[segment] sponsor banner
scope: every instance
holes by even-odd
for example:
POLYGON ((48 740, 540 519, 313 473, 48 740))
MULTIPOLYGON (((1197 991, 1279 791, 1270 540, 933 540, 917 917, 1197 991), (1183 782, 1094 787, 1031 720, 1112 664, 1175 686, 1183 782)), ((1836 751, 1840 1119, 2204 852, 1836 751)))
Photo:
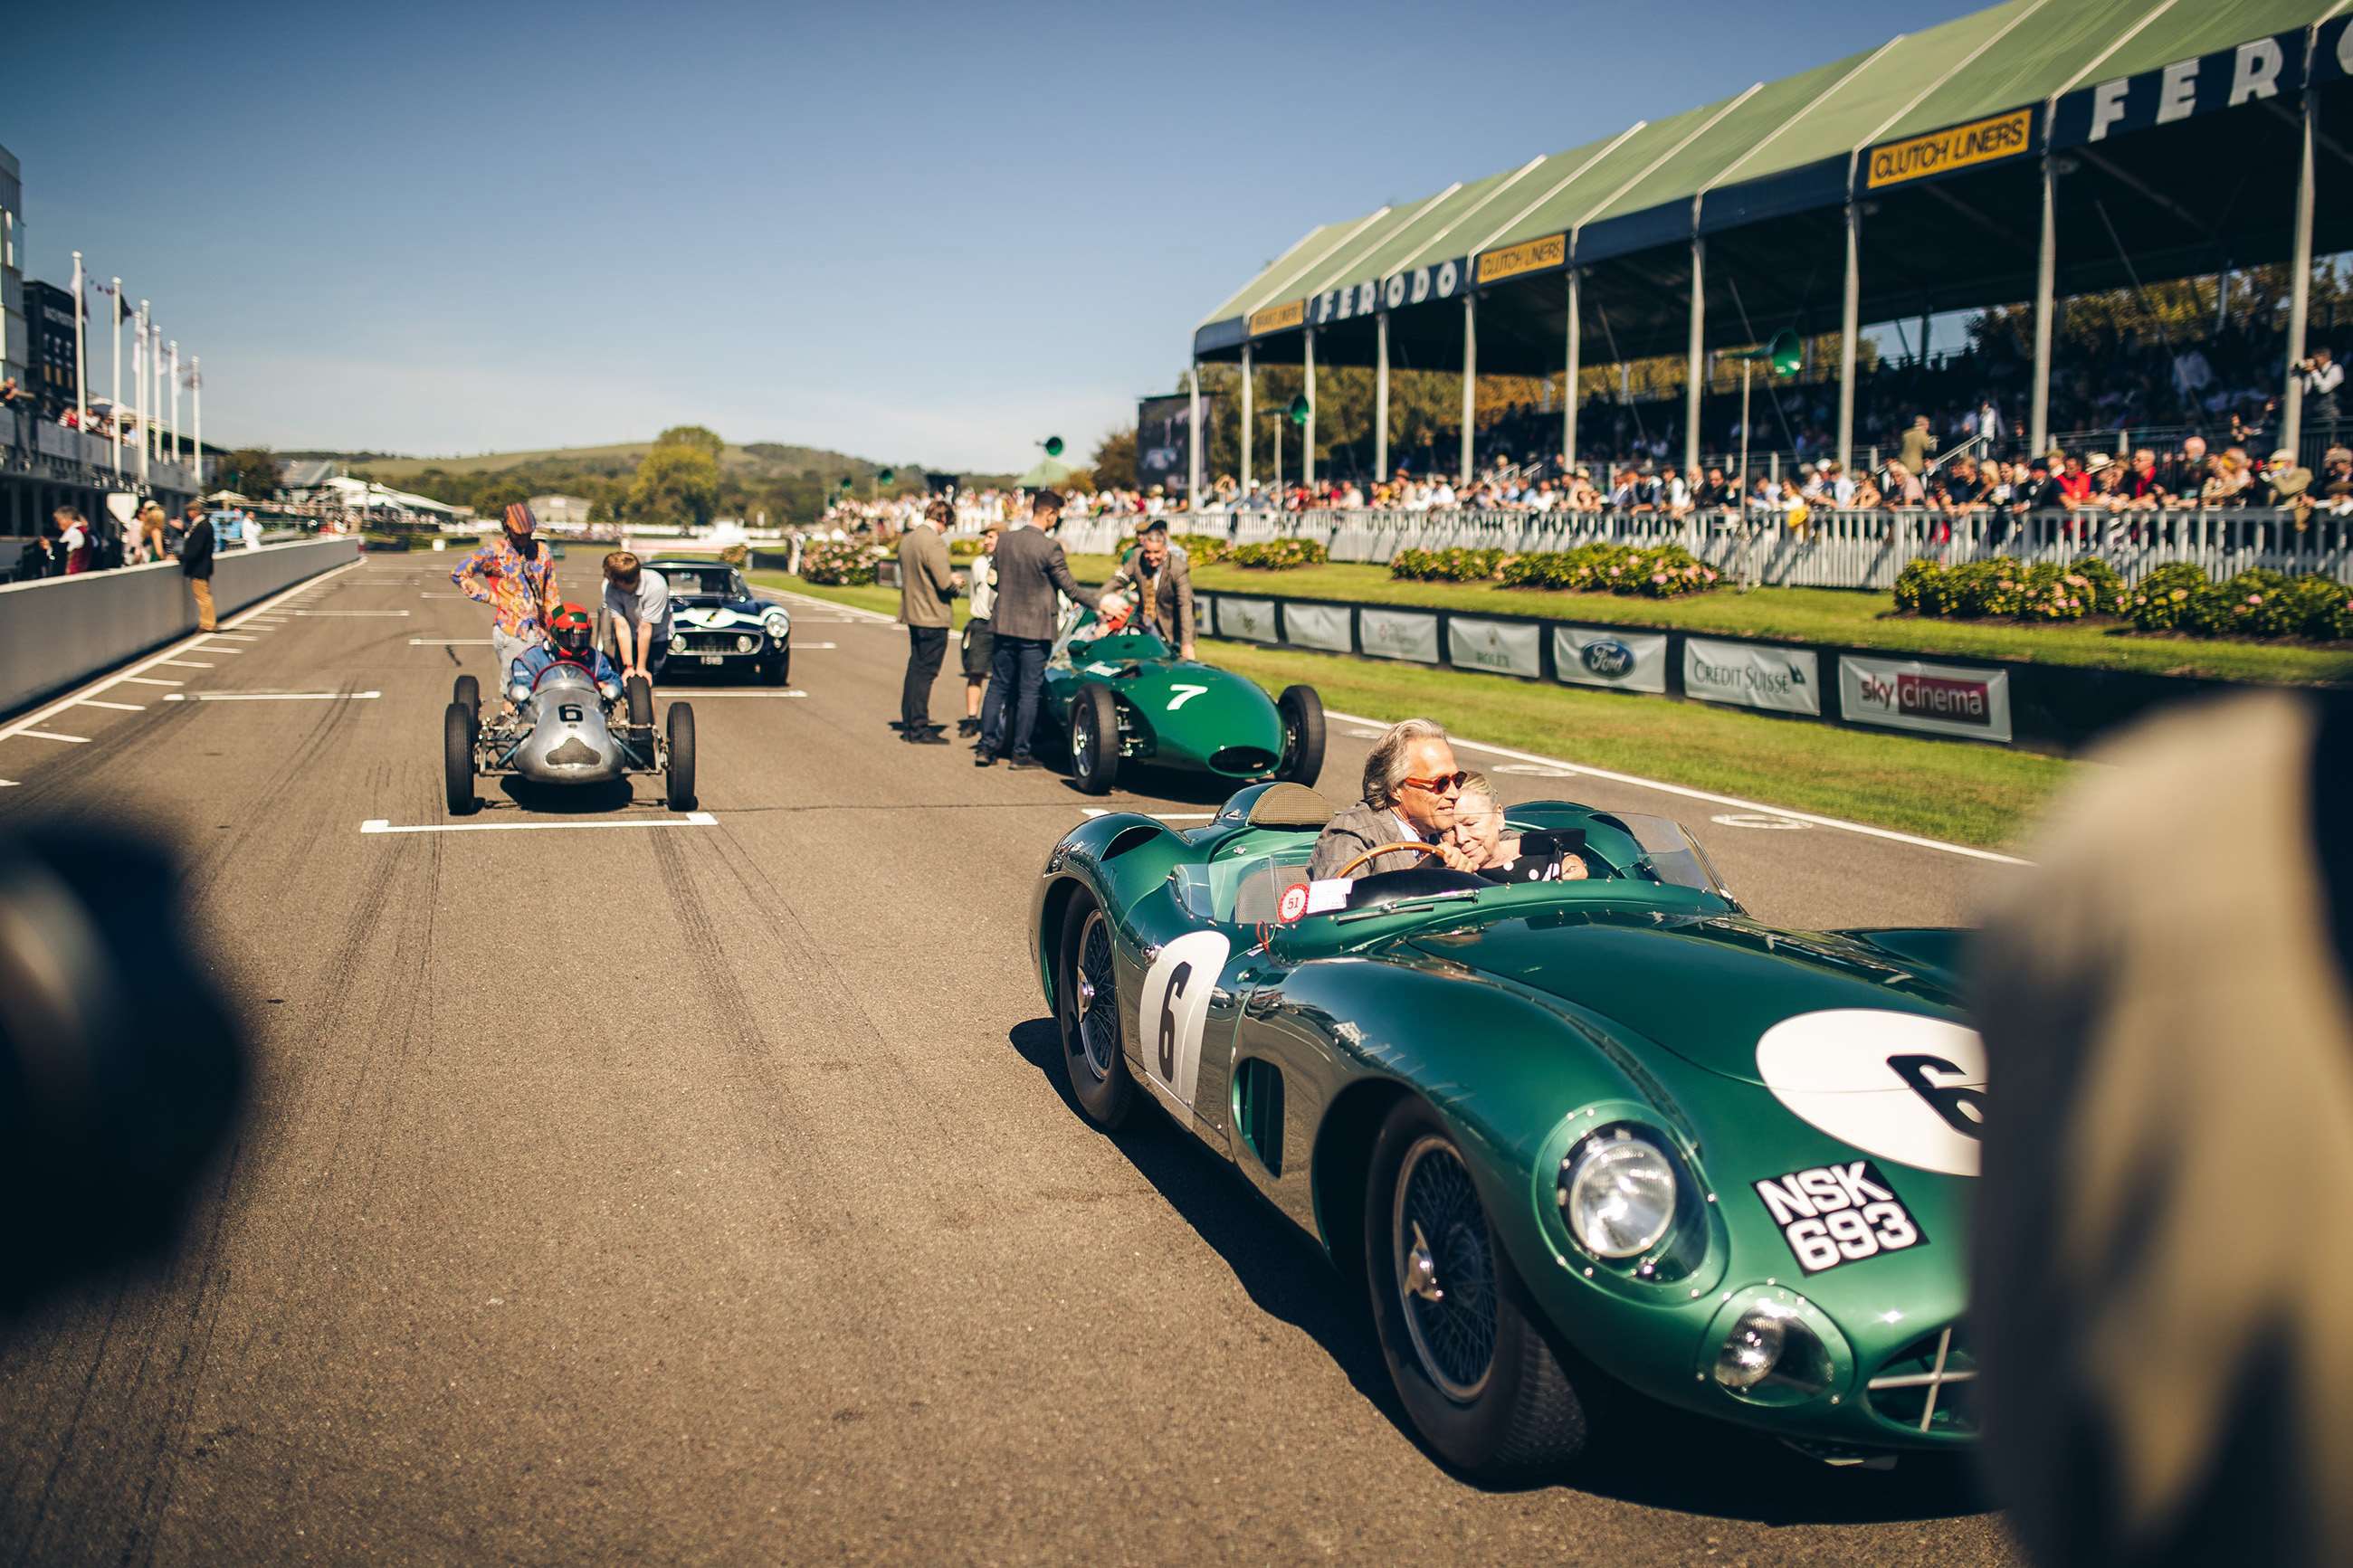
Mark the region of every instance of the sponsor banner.
POLYGON ((1845 655, 1839 659, 1841 714, 1847 721, 2007 742, 2012 739, 2007 671, 1845 655))
POLYGON ((1530 678, 1541 676, 1540 651, 1542 628, 1535 625, 1455 616, 1448 619, 1448 661, 1456 668, 1479 669, 1530 678))
POLYGON ((1870 188, 1883 188, 2023 154, 2031 145, 2033 110, 2025 108, 1873 148, 1868 155, 1867 184, 1870 188))
POLYGON ((1346 605, 1324 605, 1286 602, 1282 612, 1287 644, 1333 652, 1352 652, 1350 612, 1346 605))
POLYGON ((1252 337, 1301 327, 1304 323, 1308 302, 1303 299, 1270 307, 1252 312, 1248 319, 1248 334, 1252 337))
POLYGON ((1460 294, 1469 269, 1463 260, 1452 259, 1377 279, 1366 279, 1325 291, 1309 302, 1308 320, 1314 327, 1374 314, 1377 311, 1451 300, 1460 294))
POLYGON ((1555 671, 1561 681, 1664 694, 1666 687, 1668 640, 1666 634, 1576 626, 1557 626, 1553 630, 1555 671))
POLYGON ((1481 253, 1475 259, 1475 282, 1482 286, 1515 276, 1563 267, 1567 259, 1567 235, 1562 233, 1481 253))
MULTIPOLYGON (((1172 499, 1189 495, 1190 396, 1182 394, 1139 399, 1135 484, 1145 494, 1157 485, 1172 499)), ((1210 394, 1203 394, 1204 422, 1206 426, 1214 428, 1215 414, 1210 394)))
POLYGON ((1362 652, 1368 656, 1401 659, 1434 665, 1440 662, 1438 641, 1439 618, 1435 614, 1401 611, 1382 606, 1362 605, 1357 610, 1358 628, 1362 652))
POLYGON ((1225 638, 1269 643, 1279 643, 1274 603, 1269 599, 1219 595, 1217 599, 1216 635, 1225 638))
POLYGON ((1683 678, 1685 695, 1705 700, 1820 717, 1817 655, 1812 651, 1688 637, 1684 639, 1683 678))
POLYGON ((2353 79, 2353 16, 2327 22, 2319 29, 2316 46, 2306 66, 2307 80, 2314 83, 2353 79))
MULTIPOLYGON (((2048 141, 2054 147, 2084 145, 2252 102, 2280 100, 2302 87, 2305 74, 2305 33, 2299 31, 2254 39, 2232 48, 2173 62, 2151 71, 2110 79, 2063 96, 2057 103, 2048 141)), ((2343 34, 2324 30, 2314 73, 2324 77, 2347 74, 2343 34)))

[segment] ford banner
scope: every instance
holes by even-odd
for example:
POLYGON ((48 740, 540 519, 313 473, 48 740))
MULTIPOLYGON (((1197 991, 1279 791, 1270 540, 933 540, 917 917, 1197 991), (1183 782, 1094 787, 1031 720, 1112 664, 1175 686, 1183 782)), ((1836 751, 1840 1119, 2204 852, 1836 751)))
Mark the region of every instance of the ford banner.
POLYGON ((1683 677, 1685 695, 1704 700, 1818 717, 1821 714, 1817 657, 1814 651, 1689 637, 1684 638, 1683 677))
POLYGON ((1554 665, 1561 681, 1663 694, 1666 690, 1668 637, 1665 634, 1560 625, 1554 628, 1554 665))
POLYGON ((1843 655, 1839 660, 1841 714, 1847 721, 2003 742, 2012 741, 2007 671, 1843 655))

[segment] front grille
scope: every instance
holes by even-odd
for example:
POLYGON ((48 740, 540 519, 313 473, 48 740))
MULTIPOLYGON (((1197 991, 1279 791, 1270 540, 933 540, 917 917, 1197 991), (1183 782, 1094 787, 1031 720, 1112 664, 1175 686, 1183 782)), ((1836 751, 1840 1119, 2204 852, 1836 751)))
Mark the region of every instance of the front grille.
POLYGON ((1921 1433, 1975 1434, 1978 1428, 1974 1390, 1978 1372, 1962 1324, 1956 1323, 1919 1338, 1883 1362, 1867 1384, 1867 1399, 1879 1419, 1921 1433))
POLYGON ((696 654, 712 653, 735 654, 740 651, 737 646, 738 638, 746 633, 733 631, 693 631, 677 633, 674 640, 677 650, 696 654))
POLYGON ((1274 768, 1282 759, 1276 754, 1253 747, 1227 747, 1214 753, 1209 760, 1210 768, 1220 774, 1246 777, 1262 773, 1274 768))
POLYGON ((575 735, 569 737, 546 754, 545 763, 552 766, 568 766, 595 765, 603 761, 598 752, 575 735))

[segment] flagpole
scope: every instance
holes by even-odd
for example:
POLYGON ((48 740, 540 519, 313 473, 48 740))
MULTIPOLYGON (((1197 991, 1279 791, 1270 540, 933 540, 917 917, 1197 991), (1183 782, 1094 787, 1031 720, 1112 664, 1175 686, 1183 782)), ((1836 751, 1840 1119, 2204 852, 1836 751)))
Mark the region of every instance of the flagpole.
POLYGON ((82 254, 74 251, 75 341, 77 429, 86 435, 88 426, 87 411, 84 319, 86 312, 82 254))
POLYGON ((202 379, 200 356, 192 356, 191 372, 196 489, 200 498, 205 480, 202 434, 201 402, 202 379))
POLYGON ((179 362, 176 339, 169 343, 169 392, 168 395, 171 462, 177 466, 182 460, 181 428, 178 422, 180 406, 179 362))
POLYGON ((111 379, 112 390, 110 425, 113 455, 113 471, 118 483, 121 476, 121 328, 123 315, 121 295, 121 279, 116 276, 112 280, 112 360, 111 379))
POLYGON ((152 361, 149 323, 150 302, 142 298, 135 333, 134 353, 139 387, 139 427, 141 442, 139 463, 139 475, 142 490, 147 489, 151 462, 151 411, 149 405, 152 391, 149 367, 152 361))

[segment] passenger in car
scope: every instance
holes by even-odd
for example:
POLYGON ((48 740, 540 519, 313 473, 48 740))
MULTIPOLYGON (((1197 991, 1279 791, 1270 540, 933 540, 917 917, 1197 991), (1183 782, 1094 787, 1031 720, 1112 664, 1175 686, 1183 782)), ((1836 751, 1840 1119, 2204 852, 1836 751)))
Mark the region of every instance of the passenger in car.
POLYGON ((1585 879, 1589 874, 1585 860, 1576 851, 1582 840, 1573 844, 1564 836, 1546 833, 1507 834, 1505 814, 1485 775, 1468 772, 1457 797, 1451 835, 1455 844, 1480 876, 1501 881, 1585 879))

